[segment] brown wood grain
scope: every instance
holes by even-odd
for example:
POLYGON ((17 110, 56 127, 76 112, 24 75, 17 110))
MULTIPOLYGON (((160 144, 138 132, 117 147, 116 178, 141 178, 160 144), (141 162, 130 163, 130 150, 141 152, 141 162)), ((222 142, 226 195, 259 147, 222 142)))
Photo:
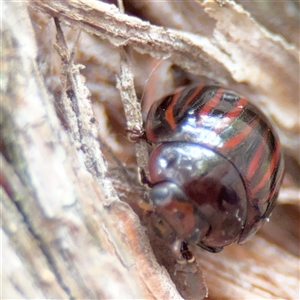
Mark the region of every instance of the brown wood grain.
POLYGON ((65 1, 4 2, 2 35, 3 47, 1 117, 1 157, 2 259, 2 298, 78 299, 202 299, 206 293, 203 277, 207 285, 209 299, 299 299, 299 192, 300 172, 299 123, 299 42, 295 33, 299 28, 299 9, 294 0, 262 5, 224 0, 223 7, 214 1, 167 1, 163 2, 137 1, 124 1, 125 15, 113 5, 99 1, 69 0, 65 1), (153 231, 149 220, 147 190, 139 184, 136 157, 137 152, 139 165, 144 165, 147 157, 140 148, 126 141, 126 127, 137 120, 141 123, 140 102, 125 104, 125 114, 121 99, 131 99, 135 89, 138 99, 142 99, 142 111, 160 96, 169 93, 180 82, 217 82, 227 85, 246 96, 266 113, 277 128, 286 155, 286 173, 278 204, 269 223, 249 242, 242 246, 232 245, 219 254, 212 254, 198 248, 193 249, 197 260, 196 265, 178 266, 168 246, 153 231), (128 61, 120 56, 120 46, 125 47, 128 61), (267 16, 271 8, 273 17, 277 22, 267 16))

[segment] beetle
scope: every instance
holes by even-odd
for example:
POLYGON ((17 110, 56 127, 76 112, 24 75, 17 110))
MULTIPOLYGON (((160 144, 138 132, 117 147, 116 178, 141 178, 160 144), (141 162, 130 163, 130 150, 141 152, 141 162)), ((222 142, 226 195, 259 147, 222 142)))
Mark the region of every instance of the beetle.
POLYGON ((271 124, 260 110, 243 97, 224 87, 211 85, 205 86, 187 86, 153 104, 148 114, 145 125, 146 140, 153 146, 149 159, 149 184, 151 188, 149 195, 155 210, 160 219, 160 233, 168 226, 167 232, 172 232, 173 250, 179 259, 193 261, 187 245, 195 244, 211 252, 219 252, 226 246, 235 242, 242 244, 251 238, 269 217, 275 205, 282 179, 284 165, 280 142, 271 124))

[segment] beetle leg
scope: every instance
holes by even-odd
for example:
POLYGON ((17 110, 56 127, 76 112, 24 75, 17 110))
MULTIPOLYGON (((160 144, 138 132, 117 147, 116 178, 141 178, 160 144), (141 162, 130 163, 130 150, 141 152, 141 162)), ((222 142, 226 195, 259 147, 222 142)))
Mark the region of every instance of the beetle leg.
POLYGON ((131 128, 128 128, 126 129, 127 135, 128 140, 132 142, 136 142, 141 139, 145 139, 145 132, 143 128, 138 124, 134 124, 131 128))
POLYGON ((193 263, 195 260, 195 258, 192 252, 189 250, 188 245, 187 243, 178 239, 173 243, 172 248, 172 250, 176 257, 179 264, 193 263))
POLYGON ((207 246, 201 242, 200 242, 196 244, 198 245, 198 246, 210 252, 215 253, 221 252, 223 249, 223 247, 213 247, 207 246))
POLYGON ((140 183, 144 185, 150 189, 155 185, 153 184, 152 184, 146 174, 144 169, 139 169, 139 181, 142 182, 140 183))

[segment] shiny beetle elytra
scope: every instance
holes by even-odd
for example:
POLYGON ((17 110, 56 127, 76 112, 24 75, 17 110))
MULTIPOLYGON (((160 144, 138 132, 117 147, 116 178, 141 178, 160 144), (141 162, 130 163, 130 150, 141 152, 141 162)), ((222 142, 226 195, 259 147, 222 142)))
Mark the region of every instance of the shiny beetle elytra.
POLYGON ((174 233, 173 247, 175 252, 180 255, 183 243, 185 250, 185 256, 189 256, 186 244, 196 244, 211 252, 219 252, 225 246, 234 242, 243 243, 256 233, 257 231, 269 217, 274 207, 282 179, 283 171, 283 163, 279 140, 267 118, 252 104, 248 100, 232 91, 218 86, 188 86, 165 98, 154 103, 149 112, 145 126, 146 138, 154 147, 149 160, 149 181, 151 185, 150 196, 157 214, 165 224, 171 228, 174 233))

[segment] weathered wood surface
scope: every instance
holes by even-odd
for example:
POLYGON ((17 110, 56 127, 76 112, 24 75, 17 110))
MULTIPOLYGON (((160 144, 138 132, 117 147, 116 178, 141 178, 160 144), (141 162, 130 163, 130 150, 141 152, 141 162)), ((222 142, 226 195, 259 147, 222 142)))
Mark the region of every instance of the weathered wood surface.
POLYGON ((299 177, 300 172, 299 137, 299 5, 292 1, 272 3, 272 8, 256 4, 227 2, 222 6, 213 1, 155 2, 125 1, 125 9, 138 17, 123 14, 113 5, 97 1, 53 1, 4 2, 2 35, 3 47, 1 115, 1 157, 2 271, 2 299, 22 298, 77 299, 201 299, 206 293, 202 278, 202 268, 210 299, 297 299, 299 295, 299 177), (125 97, 132 86, 126 75, 132 69, 138 98, 143 98, 143 114, 154 100, 172 90, 176 85, 191 81, 218 82, 228 85, 249 98, 263 109, 277 127, 286 155, 286 174, 278 205, 269 223, 248 243, 243 246, 232 245, 219 254, 212 254, 196 248, 197 265, 182 267, 177 266, 166 245, 156 238, 147 223, 147 216, 140 207, 147 206, 147 191, 139 186, 136 176, 135 147, 126 141, 126 121, 118 87, 125 97), (120 59, 120 46, 125 47, 130 59, 127 63, 120 59), (271 12, 278 22, 273 22, 266 12, 271 12), (121 63, 125 72, 125 78, 120 72, 121 63))

